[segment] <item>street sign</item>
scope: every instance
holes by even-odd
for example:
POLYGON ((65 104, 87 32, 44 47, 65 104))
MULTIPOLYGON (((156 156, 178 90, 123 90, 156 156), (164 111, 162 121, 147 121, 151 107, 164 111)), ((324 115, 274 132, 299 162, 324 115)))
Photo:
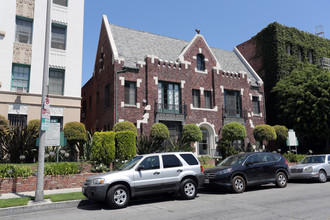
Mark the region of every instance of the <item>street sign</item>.
POLYGON ((298 146, 298 141, 294 130, 290 129, 288 132, 287 145, 288 146, 298 146))
POLYGON ((46 135, 45 146, 60 146, 60 123, 49 123, 49 128, 46 132, 46 135))
POLYGON ((42 119, 41 124, 41 130, 46 131, 48 131, 50 127, 50 100, 47 96, 43 101, 42 117, 40 118, 42 119))

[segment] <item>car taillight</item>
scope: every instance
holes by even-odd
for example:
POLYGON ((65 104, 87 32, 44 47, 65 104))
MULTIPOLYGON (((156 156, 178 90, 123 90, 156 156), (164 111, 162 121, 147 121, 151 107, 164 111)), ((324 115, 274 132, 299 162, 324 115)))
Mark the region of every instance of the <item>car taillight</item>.
POLYGON ((201 172, 202 174, 204 170, 203 171, 203 166, 202 165, 200 166, 201 172))
POLYGON ((289 164, 288 163, 286 159, 287 158, 283 158, 285 159, 285 164, 289 164))

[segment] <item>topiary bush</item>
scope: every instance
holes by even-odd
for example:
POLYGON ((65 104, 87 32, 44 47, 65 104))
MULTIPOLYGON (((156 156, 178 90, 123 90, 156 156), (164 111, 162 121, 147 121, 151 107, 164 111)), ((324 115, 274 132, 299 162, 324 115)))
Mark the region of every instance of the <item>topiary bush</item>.
POLYGON ((92 158, 98 162, 98 163, 110 165, 109 164, 114 161, 115 157, 115 137, 116 133, 113 131, 108 131, 106 132, 98 132, 94 133, 92 146, 91 153, 92 158))
POLYGON ((114 125, 113 129, 115 132, 126 131, 130 131, 134 132, 137 137, 137 129, 136 127, 132 122, 128 121, 121 121, 123 122, 119 122, 114 125))
POLYGON ((80 155, 83 155, 83 143, 86 142, 87 138, 85 127, 86 126, 82 123, 78 122, 70 122, 66 124, 63 130, 64 132, 64 136, 67 137, 67 141, 70 147, 74 149, 75 150, 77 154, 77 158, 75 159, 79 160, 80 155))
POLYGON ((165 140, 169 138, 169 131, 166 125, 162 123, 156 123, 152 125, 150 132, 150 136, 154 139, 161 140, 165 140))
POLYGON ((226 140, 221 140, 218 144, 218 149, 220 153, 221 154, 223 159, 227 158, 226 157, 234 155, 239 153, 239 152, 235 150, 233 146, 232 147, 230 141, 226 140))
POLYGON ((275 129, 272 126, 264 124, 262 125, 257 125, 253 130, 253 134, 255 139, 260 142, 261 145, 265 139, 266 142, 267 141, 276 140, 277 136, 276 135, 275 129))
POLYGON ((183 142, 192 142, 201 141, 202 139, 202 133, 200 129, 197 125, 193 124, 187 124, 183 127, 182 134, 182 138, 183 142))
POLYGON ((135 133, 132 131, 119 131, 121 132, 116 132, 116 137, 115 135, 116 141, 116 159, 119 159, 120 161, 129 160, 135 156, 136 154, 136 133, 135 133))
POLYGON ((237 122, 233 122, 231 123, 225 124, 222 129, 222 135, 223 139, 231 141, 238 140, 243 140, 247 135, 245 127, 241 124, 237 122))

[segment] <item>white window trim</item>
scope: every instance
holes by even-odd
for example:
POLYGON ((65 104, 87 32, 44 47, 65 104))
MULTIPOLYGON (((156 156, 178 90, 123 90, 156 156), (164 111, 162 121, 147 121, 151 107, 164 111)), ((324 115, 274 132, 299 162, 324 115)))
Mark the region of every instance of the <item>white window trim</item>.
POLYGON ((190 109, 193 110, 209 111, 216 112, 218 111, 218 107, 216 106, 215 105, 213 109, 205 108, 198 108, 194 107, 192 103, 190 105, 190 109))

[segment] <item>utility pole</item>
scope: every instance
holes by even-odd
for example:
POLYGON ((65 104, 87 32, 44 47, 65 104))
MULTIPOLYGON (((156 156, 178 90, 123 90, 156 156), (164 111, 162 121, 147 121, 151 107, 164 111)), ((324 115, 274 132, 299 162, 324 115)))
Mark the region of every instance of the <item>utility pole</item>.
POLYGON ((35 193, 35 202, 42 202, 44 199, 44 191, 43 189, 44 185, 43 181, 44 175, 44 157, 45 149, 46 131, 43 127, 42 117, 44 108, 44 101, 48 94, 49 69, 49 58, 50 36, 50 22, 51 6, 52 0, 47 0, 46 24, 45 39, 44 60, 44 64, 43 81, 42 88, 41 111, 41 115, 39 135, 39 143, 38 160, 37 181, 37 185, 35 193))

